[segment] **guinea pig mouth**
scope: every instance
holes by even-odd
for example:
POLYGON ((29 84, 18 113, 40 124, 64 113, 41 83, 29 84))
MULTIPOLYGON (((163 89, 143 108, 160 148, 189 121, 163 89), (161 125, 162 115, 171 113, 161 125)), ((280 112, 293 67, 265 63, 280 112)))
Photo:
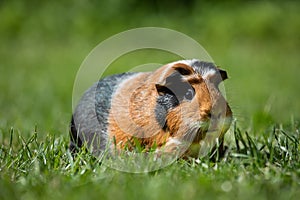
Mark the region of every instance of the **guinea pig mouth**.
POLYGON ((193 138, 193 142, 198 142, 204 139, 206 135, 206 134, 209 130, 209 123, 207 122, 200 122, 199 124, 195 125, 191 128, 190 134, 193 138))
POLYGON ((189 141, 195 143, 197 143, 204 139, 207 135, 208 134, 219 135, 221 132, 221 130, 210 126, 210 121, 201 121, 201 122, 190 124, 189 129, 185 134, 184 138, 189 141))
POLYGON ((209 129, 209 125, 210 125, 209 121, 203 121, 205 122, 200 122, 198 126, 198 128, 197 135, 199 132, 199 134, 207 132, 209 129))
POLYGON ((204 130, 200 128, 193 134, 193 138, 192 141, 193 143, 197 143, 204 139, 206 135, 207 131, 208 130, 204 130))
POLYGON ((221 129, 219 129, 216 127, 211 127, 210 125, 210 121, 206 121, 208 122, 200 122, 199 126, 196 128, 194 141, 198 142, 206 137, 207 134, 217 134, 217 135, 221 133, 221 129))

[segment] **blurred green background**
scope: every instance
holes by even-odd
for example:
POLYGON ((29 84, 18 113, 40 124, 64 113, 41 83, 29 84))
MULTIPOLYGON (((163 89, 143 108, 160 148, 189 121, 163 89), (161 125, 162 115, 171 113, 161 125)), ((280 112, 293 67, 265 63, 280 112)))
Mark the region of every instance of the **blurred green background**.
MULTIPOLYGON (((41 133, 67 134, 68 126, 72 110, 72 89, 74 80, 81 63, 91 50, 100 42, 115 34, 132 28, 152 26, 170 28, 188 35, 198 41, 208 52, 214 60, 216 64, 227 70, 230 77, 226 82, 226 91, 228 100, 240 125, 246 128, 258 128, 266 126, 266 122, 273 123, 288 123, 292 120, 300 118, 300 86, 299 82, 300 66, 300 3, 296 1, 242 1, 234 0, 225 2, 221 1, 169 1, 165 0, 147 1, 130 0, 126 1, 117 0, 101 1, 91 0, 63 1, 0 1, 0 89, 1 93, 0 102, 0 128, 4 133, 12 126, 24 134, 31 132, 36 124, 41 133)), ((174 60, 174 55, 153 50, 150 55, 148 51, 132 53, 121 58, 115 65, 116 69, 108 73, 124 72, 136 65, 147 63, 164 63, 174 60)))

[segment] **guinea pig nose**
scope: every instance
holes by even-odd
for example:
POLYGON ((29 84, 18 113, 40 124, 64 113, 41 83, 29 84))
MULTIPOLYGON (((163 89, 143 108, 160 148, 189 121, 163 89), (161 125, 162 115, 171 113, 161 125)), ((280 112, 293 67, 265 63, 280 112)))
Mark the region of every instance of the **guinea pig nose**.
POLYGON ((204 113, 203 112, 202 117, 204 117, 204 119, 208 120, 212 119, 212 113, 209 111, 204 113))
POLYGON ((209 112, 207 113, 207 117, 211 119, 212 118, 212 114, 213 113, 209 112))
POLYGON ((200 111, 200 115, 202 119, 208 121, 212 119, 213 115, 213 114, 210 109, 205 109, 200 111))
POLYGON ((224 113, 220 112, 216 112, 218 113, 213 113, 211 116, 211 118, 215 120, 219 120, 223 118, 224 113))

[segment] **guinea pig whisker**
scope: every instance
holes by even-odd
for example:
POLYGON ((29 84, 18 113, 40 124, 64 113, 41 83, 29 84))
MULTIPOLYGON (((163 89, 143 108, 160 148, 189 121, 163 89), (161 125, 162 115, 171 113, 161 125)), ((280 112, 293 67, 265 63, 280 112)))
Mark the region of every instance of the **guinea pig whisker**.
POLYGON ((197 136, 199 131, 199 126, 193 126, 184 133, 183 138, 185 141, 192 142, 196 139, 195 138, 199 137, 197 136))

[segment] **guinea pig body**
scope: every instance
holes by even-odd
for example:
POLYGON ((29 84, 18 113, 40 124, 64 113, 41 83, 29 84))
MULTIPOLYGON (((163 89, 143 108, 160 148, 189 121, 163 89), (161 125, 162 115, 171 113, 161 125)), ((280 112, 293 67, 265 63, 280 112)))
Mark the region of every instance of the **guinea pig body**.
POLYGON ((133 149, 138 140, 139 145, 148 150, 155 146, 158 153, 165 152, 170 153, 178 151, 180 155, 189 152, 189 148, 190 144, 198 144, 206 138, 214 138, 219 137, 222 141, 223 136, 230 126, 232 118, 232 113, 230 108, 218 88, 219 83, 227 78, 226 72, 218 68, 214 64, 192 59, 194 60, 183 60, 167 64, 159 68, 153 72, 141 73, 126 73, 107 77, 101 80, 85 92, 73 114, 71 125, 71 140, 70 147, 71 151, 75 151, 77 147, 81 147, 85 142, 94 155, 100 155, 105 149, 133 149))

